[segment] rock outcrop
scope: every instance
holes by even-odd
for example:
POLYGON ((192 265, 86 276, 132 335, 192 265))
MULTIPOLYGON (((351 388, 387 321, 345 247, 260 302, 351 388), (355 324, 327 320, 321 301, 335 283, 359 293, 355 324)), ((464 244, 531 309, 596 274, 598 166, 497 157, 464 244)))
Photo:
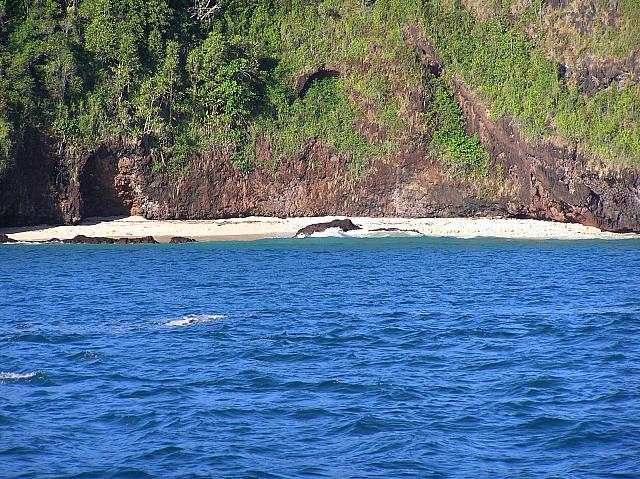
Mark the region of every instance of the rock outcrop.
POLYGON ((176 236, 177 237, 172 237, 169 242, 171 244, 177 244, 192 243, 196 242, 196 240, 192 238, 191 238, 176 236))
MULTIPOLYGON (((451 173, 449 167, 430 153, 428 138, 408 139, 391 152, 370 162, 365 171, 354 172, 346 159, 322 141, 310 140, 298 153, 273 162, 276 152, 268 140, 258 135, 255 144, 255 163, 274 165, 243 172, 234 167, 229 154, 222 153, 192 158, 187 172, 180 176, 155 171, 150 151, 141 140, 138 144, 105 144, 80 156, 69 167, 53 153, 54 148, 36 135, 25 142, 31 149, 16 152, 14 165, 0 175, 0 226, 75 223, 86 217, 137 214, 150 219, 202 219, 243 217, 253 215, 281 217, 302 216, 445 217, 494 216, 498 215, 580 223, 609 231, 640 232, 640 169, 609 170, 586 157, 578 146, 553 142, 534 144, 524 139, 509 118, 491 119, 486 108, 463 82, 455 82, 456 94, 464 114, 468 132, 477 134, 490 156, 493 169, 505 173, 490 185, 451 173)), ((438 76, 445 66, 418 28, 409 28, 404 34, 408 46, 414 50, 427 75, 438 76)), ((330 63, 315 70, 302 72, 298 78, 296 92, 302 97, 311 83, 326 77, 358 73, 339 71, 330 63)), ((417 117, 425 107, 420 86, 402 85, 394 92, 405 100, 407 111, 417 117)), ((363 114, 357 125, 367 139, 384 139, 384 130, 363 114)), ((602 76, 604 83, 614 81, 613 75, 619 68, 607 68, 602 76)), ((589 81, 582 79, 585 90, 591 88, 589 81)), ((628 68, 636 72, 635 63, 628 68)))
POLYGON ((604 167, 597 169, 575 146, 551 143, 533 144, 523 139, 508 117, 493 121, 484 107, 463 83, 457 82, 457 91, 467 122, 467 129, 479 137, 495 163, 501 165, 505 173, 505 208, 510 216, 566 222, 575 222, 615 232, 640 232, 640 176, 638 170, 626 169, 619 171, 607 171, 604 167))
POLYGON ((337 219, 329 222, 318 223, 309 225, 301 229, 296 233, 296 237, 306 237, 314 234, 323 232, 329 229, 338 229, 342 232, 347 232, 361 229, 361 227, 355 224, 350 219, 337 219))
POLYGON ((61 240, 57 239, 52 239, 48 242, 59 242, 67 244, 117 244, 121 245, 126 244, 158 244, 158 242, 151 236, 131 238, 129 237, 118 238, 98 237, 90 237, 83 235, 77 235, 70 239, 61 240))
POLYGON ((18 241, 11 238, 5 234, 0 234, 0 244, 3 243, 15 243, 18 241))

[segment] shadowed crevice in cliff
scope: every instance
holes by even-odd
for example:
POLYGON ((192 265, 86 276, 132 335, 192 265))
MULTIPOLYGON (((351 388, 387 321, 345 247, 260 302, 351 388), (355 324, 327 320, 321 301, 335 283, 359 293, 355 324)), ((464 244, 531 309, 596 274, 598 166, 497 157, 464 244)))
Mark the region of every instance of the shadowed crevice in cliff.
POLYGON ((314 82, 324 80, 330 78, 339 78, 341 74, 337 69, 325 68, 324 66, 315 71, 302 74, 298 77, 296 84, 296 93, 299 98, 304 98, 307 92, 314 82))
POLYGON ((25 226, 46 223, 62 223, 67 221, 64 210, 68 208, 70 195, 69 190, 70 176, 67 169, 52 153, 52 147, 42 140, 41 136, 34 132, 27 131, 24 146, 15 152, 15 161, 6 168, 0 175, 0 226, 25 226))
POLYGON ((130 209, 125 204, 123 196, 127 192, 121 191, 116 187, 115 180, 118 170, 118 164, 114 157, 104 145, 94 153, 88 156, 80 172, 80 192, 82 200, 81 217, 106 216, 118 216, 129 215, 130 209))

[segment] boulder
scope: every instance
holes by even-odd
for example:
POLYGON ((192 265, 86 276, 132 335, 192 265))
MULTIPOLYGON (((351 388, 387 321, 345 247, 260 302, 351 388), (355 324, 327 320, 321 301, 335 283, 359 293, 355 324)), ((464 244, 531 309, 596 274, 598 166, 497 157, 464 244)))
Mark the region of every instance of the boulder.
POLYGON ((66 239, 62 240, 62 243, 69 244, 113 244, 116 240, 112 238, 100 237, 90 237, 83 235, 77 235, 70 239, 66 239))
POLYGON ((15 243, 18 241, 9 237, 5 234, 0 234, 0 243, 15 243))
POLYGON ((340 220, 336 219, 329 222, 312 224, 301 229, 296 233, 296 237, 302 237, 309 236, 315 233, 319 233, 324 231, 328 229, 337 228, 344 232, 356 230, 360 230, 362 228, 355 224, 349 219, 340 220))
POLYGON ((146 236, 144 237, 140 237, 132 238, 128 237, 120 238, 115 241, 116 244, 159 244, 152 236, 146 236))
MULTIPOLYGON (((117 239, 104 237, 90 237, 83 235, 78 235, 73 238, 62 240, 62 243, 71 244, 157 244, 158 242, 151 236, 132 238, 126 237, 117 239)), ((58 240, 49 240, 50 243, 58 240)))
POLYGON ((195 239, 184 237, 179 236, 175 236, 170 239, 169 243, 172 244, 192 243, 197 241, 195 239))

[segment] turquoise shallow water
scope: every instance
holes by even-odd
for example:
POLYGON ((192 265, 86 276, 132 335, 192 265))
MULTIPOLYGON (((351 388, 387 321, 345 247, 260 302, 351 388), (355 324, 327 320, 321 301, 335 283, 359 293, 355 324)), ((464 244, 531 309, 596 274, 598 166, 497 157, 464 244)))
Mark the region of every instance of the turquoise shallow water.
POLYGON ((153 477, 274 478, 580 478, 640 478, 640 241, 524 242, 513 240, 395 239, 321 239, 140 246, 0 245, 0 478, 30 477, 121 478, 153 477))

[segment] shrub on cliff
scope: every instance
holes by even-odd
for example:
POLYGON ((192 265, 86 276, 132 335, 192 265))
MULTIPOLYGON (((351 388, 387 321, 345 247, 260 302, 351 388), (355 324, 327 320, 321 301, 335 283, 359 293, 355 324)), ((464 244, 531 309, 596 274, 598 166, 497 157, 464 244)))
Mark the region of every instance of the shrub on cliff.
POLYGON ((158 168, 178 172, 188 168, 190 157, 213 153, 233 159, 242 170, 255 167, 255 142, 260 135, 270 137, 276 162, 281 154, 293 154, 311 139, 322 141, 359 166, 376 156, 393 153, 402 145, 432 146, 431 152, 466 174, 487 173, 486 157, 477 140, 467 135, 447 79, 460 77, 479 94, 495 118, 508 114, 529 138, 537 141, 558 138, 581 145, 582 149, 612 165, 640 165, 640 85, 623 79, 592 95, 562 75, 561 61, 574 66, 576 53, 566 46, 575 40, 588 53, 622 58, 632 53, 640 36, 640 8, 636 0, 622 0, 613 11, 607 2, 596 2, 593 9, 573 13, 565 6, 539 2, 465 2, 446 0, 357 0, 225 1, 203 10, 205 3, 189 0, 77 0, 66 2, 0 2, 0 165, 20 146, 28 130, 39 132, 62 153, 94 148, 104 141, 146 145, 158 168), (434 46, 444 65, 444 80, 435 79, 423 69, 407 39, 415 30, 434 46), (296 98, 295 79, 303 71, 316 70, 329 61, 341 74, 341 79, 317 84, 306 99, 296 98), (576 36, 577 28, 552 23, 558 12, 594 27, 586 35, 576 36), (423 109, 415 110, 416 97, 424 99, 423 109))

